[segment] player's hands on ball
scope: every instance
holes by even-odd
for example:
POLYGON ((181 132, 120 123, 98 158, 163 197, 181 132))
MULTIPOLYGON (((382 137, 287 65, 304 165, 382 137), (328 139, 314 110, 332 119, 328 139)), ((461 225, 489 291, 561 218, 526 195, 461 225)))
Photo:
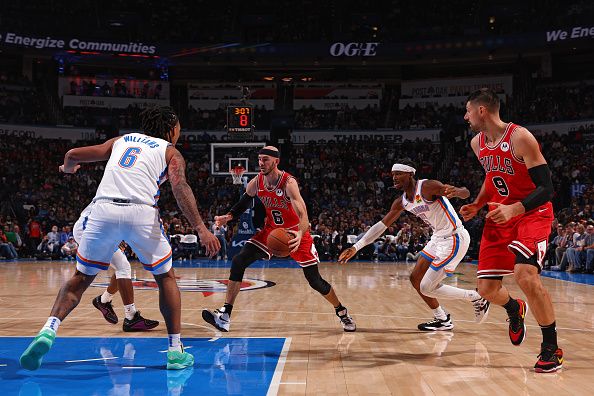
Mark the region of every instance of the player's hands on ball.
POLYGON ((206 249, 207 256, 210 257, 214 256, 220 249, 220 243, 218 239, 210 232, 206 228, 198 230, 198 235, 201 243, 206 249))
POLYGON ((524 212, 517 204, 507 205, 495 202, 489 202, 488 205, 493 208, 493 209, 488 212, 486 216, 487 219, 490 219, 497 224, 501 224, 505 223, 514 217, 518 216, 524 212))
POLYGON ((463 218, 464 221, 467 221, 471 219, 476 216, 476 215, 480 209, 481 208, 477 205, 472 203, 471 204, 463 205, 460 209, 460 214, 463 218))
POLYGON ((65 173, 72 174, 76 173, 79 168, 80 170, 80 165, 75 165, 74 167, 70 168, 66 168, 65 165, 60 165, 59 167, 59 171, 65 173))
POLYGON ((294 236, 294 238, 288 241, 289 249, 291 249, 291 253, 292 253, 296 252, 301 242, 302 237, 303 235, 302 231, 285 230, 288 231, 286 232, 294 236))
POLYGON ((341 253, 338 260, 339 264, 344 264, 357 253, 356 249, 353 247, 349 247, 341 253))

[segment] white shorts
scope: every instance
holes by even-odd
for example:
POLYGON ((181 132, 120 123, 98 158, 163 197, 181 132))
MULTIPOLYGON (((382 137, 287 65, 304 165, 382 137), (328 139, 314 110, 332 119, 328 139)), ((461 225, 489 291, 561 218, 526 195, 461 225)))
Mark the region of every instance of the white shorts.
POLYGON ((157 208, 141 204, 125 204, 102 201, 98 201, 91 206, 87 207, 75 225, 75 237, 80 243, 77 255, 77 269, 88 275, 95 275, 101 270, 107 270, 113 255, 122 240, 126 242, 138 256, 145 269, 156 275, 168 272, 172 266, 172 249, 164 232, 157 208), (84 213, 88 208, 90 213, 84 213))
POLYGON ((462 228, 455 234, 443 237, 436 236, 432 236, 429 242, 420 253, 426 259, 431 262, 430 268, 437 271, 444 269, 447 275, 453 273, 458 264, 463 260, 469 248, 470 238, 468 231, 462 228))

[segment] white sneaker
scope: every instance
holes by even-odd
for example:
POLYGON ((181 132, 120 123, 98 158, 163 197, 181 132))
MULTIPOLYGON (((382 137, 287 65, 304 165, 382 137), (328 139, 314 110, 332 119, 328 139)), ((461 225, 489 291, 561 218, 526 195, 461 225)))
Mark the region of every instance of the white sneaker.
POLYGON ((341 323, 345 332, 355 332, 356 330, 356 325, 354 321, 350 315, 348 315, 348 310, 344 309, 336 313, 337 317, 338 316, 341 323))
POLYGON ((218 308, 213 311, 205 310, 202 311, 202 317, 205 321, 213 326, 219 330, 224 332, 228 332, 230 327, 230 318, 229 314, 225 312, 221 312, 218 308))
POLYGON ((483 323, 486 319, 488 315, 490 306, 490 302, 483 298, 480 298, 476 300, 471 301, 474 307, 475 321, 475 322, 481 324, 479 323, 483 323))
POLYGON ((422 331, 445 331, 452 330, 454 326, 451 320, 450 314, 447 314, 446 320, 435 318, 432 320, 418 325, 418 329, 422 331))

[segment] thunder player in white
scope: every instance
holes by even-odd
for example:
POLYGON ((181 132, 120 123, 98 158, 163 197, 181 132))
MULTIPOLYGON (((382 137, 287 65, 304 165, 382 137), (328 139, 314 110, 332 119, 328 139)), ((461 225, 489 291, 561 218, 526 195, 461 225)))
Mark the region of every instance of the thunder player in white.
POLYGON ((95 195, 78 251, 76 273, 62 287, 57 297, 47 322, 20 358, 22 368, 33 370, 39 369, 43 357, 51 348, 60 324, 79 303, 82 295, 100 271, 108 268, 112 257, 122 240, 126 241, 138 256, 145 269, 152 273, 159 287, 159 304, 169 335, 169 347, 167 355, 167 369, 182 369, 193 365, 194 359, 192 355, 184 351, 181 342, 181 298, 172 267, 172 251, 168 240, 164 234, 156 204, 160 194, 159 186, 167 177, 171 183, 172 191, 181 210, 198 234, 209 255, 215 254, 220 248, 219 241, 205 226, 200 216, 194 195, 185 178, 185 162, 181 154, 174 146, 180 136, 180 125, 176 115, 170 107, 151 107, 140 113, 143 133, 134 133, 111 139, 100 145, 72 149, 66 154, 60 170, 65 173, 75 173, 80 167, 80 163, 108 160, 103 177, 95 195))
POLYGON ((411 283, 433 312, 435 318, 428 322, 419 324, 418 329, 424 331, 439 331, 454 329, 450 315, 440 305, 436 298, 461 299, 473 302, 476 320, 479 324, 486 319, 490 303, 473 290, 461 289, 441 283, 457 266, 465 256, 469 246, 470 238, 448 199, 456 197, 466 199, 470 194, 468 189, 445 185, 436 180, 414 180, 415 168, 408 164, 394 164, 392 168, 392 178, 396 189, 405 191, 394 201, 390 210, 381 221, 372 226, 356 244, 341 253, 338 261, 344 264, 362 248, 376 240, 405 210, 417 216, 432 228, 433 233, 431 239, 421 252, 416 264, 410 276, 411 283))

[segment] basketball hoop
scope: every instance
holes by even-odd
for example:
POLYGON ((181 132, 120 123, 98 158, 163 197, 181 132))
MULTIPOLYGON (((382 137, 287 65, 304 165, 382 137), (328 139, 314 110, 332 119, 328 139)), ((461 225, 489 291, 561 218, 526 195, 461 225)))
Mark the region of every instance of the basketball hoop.
POLYGON ((233 184, 241 185, 242 183, 242 177, 245 172, 246 171, 244 167, 240 166, 234 166, 230 171, 231 175, 233 179, 233 184))

